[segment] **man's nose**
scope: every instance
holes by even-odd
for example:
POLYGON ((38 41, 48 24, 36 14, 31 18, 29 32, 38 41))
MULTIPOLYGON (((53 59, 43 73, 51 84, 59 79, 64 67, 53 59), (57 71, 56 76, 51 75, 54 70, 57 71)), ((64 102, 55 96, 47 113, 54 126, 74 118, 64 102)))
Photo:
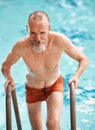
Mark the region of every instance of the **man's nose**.
POLYGON ((40 35, 36 35, 36 41, 40 41, 40 35))

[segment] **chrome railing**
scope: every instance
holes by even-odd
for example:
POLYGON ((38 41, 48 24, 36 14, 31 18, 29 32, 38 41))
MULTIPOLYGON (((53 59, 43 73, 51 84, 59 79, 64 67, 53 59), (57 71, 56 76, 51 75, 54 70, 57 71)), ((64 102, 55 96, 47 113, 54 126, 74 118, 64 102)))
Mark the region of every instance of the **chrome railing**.
MULTIPOLYGON (((17 124, 18 130, 22 130, 20 118, 18 107, 17 98, 16 97, 16 93, 15 88, 11 93, 11 88, 10 83, 7 88, 6 95, 6 130, 12 130, 12 125, 11 121, 12 123, 11 114, 11 97, 12 95, 12 99, 15 113, 16 120, 17 124)), ((70 87, 70 114, 71 120, 70 118, 71 122, 71 130, 76 130, 76 114, 75 99, 75 91, 74 84, 73 81, 70 87)))
POLYGON ((16 94, 15 88, 11 93, 11 85, 9 84, 6 91, 6 130, 12 130, 12 120, 11 115, 12 117, 11 112, 11 96, 12 98, 13 104, 15 113, 16 121, 18 130, 22 130, 22 128, 20 118, 18 106, 16 94))
POLYGON ((75 92, 74 83, 72 81, 70 88, 70 116, 71 120, 70 118, 71 124, 71 130, 76 130, 76 112, 75 99, 75 92))

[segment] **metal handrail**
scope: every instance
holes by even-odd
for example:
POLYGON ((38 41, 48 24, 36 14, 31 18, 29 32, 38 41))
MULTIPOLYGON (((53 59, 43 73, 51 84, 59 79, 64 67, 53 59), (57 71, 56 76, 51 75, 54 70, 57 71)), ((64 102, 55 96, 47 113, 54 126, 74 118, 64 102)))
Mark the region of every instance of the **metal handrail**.
POLYGON ((20 118, 18 106, 16 94, 15 88, 11 93, 11 85, 9 84, 7 88, 6 95, 6 130, 12 130, 12 126, 11 121, 12 120, 11 117, 11 97, 12 95, 12 99, 15 113, 16 121, 18 129, 18 130, 22 130, 22 128, 20 118))
POLYGON ((72 81, 70 88, 70 110, 71 124, 71 130, 76 130, 76 113, 75 100, 75 92, 74 83, 72 81))
POLYGON ((6 130, 12 130, 11 121, 11 86, 9 84, 6 91, 6 130))
POLYGON ((17 124, 18 130, 22 130, 20 118, 18 106, 16 94, 15 88, 12 92, 12 97, 13 103, 15 114, 17 124))

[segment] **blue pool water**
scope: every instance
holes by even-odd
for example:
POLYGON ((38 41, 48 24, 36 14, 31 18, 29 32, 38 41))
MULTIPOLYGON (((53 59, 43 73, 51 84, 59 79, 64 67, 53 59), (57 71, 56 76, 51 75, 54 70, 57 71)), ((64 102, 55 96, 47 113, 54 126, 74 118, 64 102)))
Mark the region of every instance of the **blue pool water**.
MULTIPOLYGON (((94 83, 95 77, 94 71, 95 69, 95 47, 94 43, 95 39, 95 1, 93 0, 78 0, 80 1, 74 0, 38 0, 40 1, 34 0, 14 0, 16 1, 10 0, 0 0, 0 66, 15 42, 20 38, 26 35, 27 33, 25 29, 25 26, 27 22, 27 18, 30 13, 31 12, 37 10, 42 10, 47 12, 50 18, 51 24, 51 29, 65 34, 71 39, 73 43, 81 49, 88 56, 89 60, 89 65, 87 69, 80 79, 79 81, 80 83, 78 88, 76 91, 76 106, 77 126, 77 130, 95 130, 95 81, 94 83)), ((22 58, 20 61, 16 63, 12 69, 12 74, 15 81, 18 102, 22 125, 23 130, 27 130, 26 129, 30 130, 30 126, 28 118, 26 105, 25 102, 25 91, 24 87, 25 77, 24 78, 26 69, 24 64, 23 63, 22 58)), ((65 54, 61 57, 61 64, 60 64, 62 76, 64 77, 65 81, 65 88, 63 110, 61 120, 61 130, 70 130, 70 115, 69 110, 70 112, 69 101, 69 90, 67 84, 68 79, 72 75, 75 70, 77 65, 76 61, 75 61, 65 54)), ((5 95, 3 85, 5 81, 0 71, 0 130, 4 130, 6 129, 5 106, 5 95)), ((43 124, 44 130, 46 130, 44 123, 45 123, 46 117, 46 105, 44 101, 43 104, 43 124)), ((12 124, 13 130, 17 130, 15 120, 13 106, 12 108, 12 124)))

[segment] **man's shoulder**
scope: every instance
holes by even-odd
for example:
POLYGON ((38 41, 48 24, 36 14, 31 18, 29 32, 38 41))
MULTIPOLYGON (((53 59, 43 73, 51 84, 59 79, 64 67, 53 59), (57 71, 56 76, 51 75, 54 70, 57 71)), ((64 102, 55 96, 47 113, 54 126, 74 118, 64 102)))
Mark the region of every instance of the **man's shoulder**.
POLYGON ((28 36, 26 36, 20 39, 15 42, 14 46, 21 47, 19 46, 23 46, 28 43, 29 40, 28 36))
POLYGON ((58 43, 56 44, 63 43, 65 40, 66 42, 67 36, 64 34, 59 32, 55 32, 51 31, 50 34, 51 35, 51 39, 53 39, 53 42, 58 43))
POLYGON ((29 39, 29 38, 30 37, 26 36, 20 39, 15 43, 20 44, 26 43, 29 39))
POLYGON ((26 44, 28 41, 28 37, 26 36, 22 38, 15 42, 15 44, 13 46, 13 50, 15 50, 19 51, 23 50, 24 47, 25 49, 26 44))
POLYGON ((59 32, 51 31, 50 30, 50 35, 53 36, 58 36, 60 33, 59 32))
POLYGON ((65 34, 59 32, 51 31, 50 30, 50 35, 56 39, 60 39, 60 38, 64 39, 66 37, 65 34))
POLYGON ((28 42, 29 41, 27 36, 25 37, 24 37, 15 42, 15 43, 12 48, 12 51, 13 53, 18 55, 21 56, 23 55, 23 51, 24 52, 27 45, 26 45, 28 42))
POLYGON ((62 50, 64 50, 68 45, 69 47, 69 43, 71 43, 69 38, 64 34, 59 32, 51 32, 52 38, 54 40, 52 40, 54 44, 55 45, 62 50))

